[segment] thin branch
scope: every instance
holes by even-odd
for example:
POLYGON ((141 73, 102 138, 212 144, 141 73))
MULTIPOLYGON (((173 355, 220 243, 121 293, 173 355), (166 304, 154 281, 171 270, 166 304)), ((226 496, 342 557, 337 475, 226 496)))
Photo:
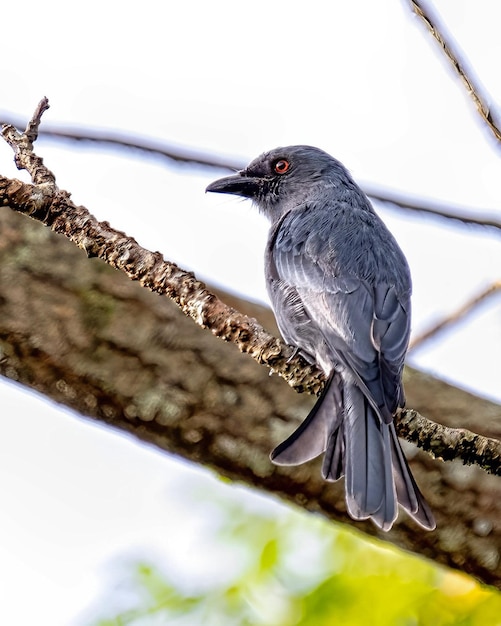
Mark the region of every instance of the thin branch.
MULTIPOLYGON (((150 290, 169 297, 201 327, 210 329, 216 336, 235 343, 242 352, 249 353, 256 361, 269 367, 297 390, 318 394, 325 383, 325 376, 319 368, 306 362, 295 350, 264 330, 255 319, 251 319, 225 304, 191 273, 181 269, 175 264, 164 260, 161 254, 148 251, 122 232, 114 230, 107 222, 100 222, 83 206, 76 206, 70 199, 69 193, 58 189, 56 185, 45 183, 34 185, 0 176, 0 205, 28 215, 67 237, 91 257, 98 257, 150 290)), ((452 429, 435 423, 412 410, 405 410, 396 416, 396 425, 398 434, 414 442, 431 454, 445 459, 460 458, 466 463, 478 464, 490 473, 501 475, 501 442, 460 429, 452 429)), ((25 150, 26 137, 6 127, 4 134, 18 157, 19 167, 44 180, 53 180, 54 176, 33 153, 25 150)))
POLYGON ((31 119, 28 123, 24 134, 32 147, 38 136, 39 128, 41 121, 42 114, 50 107, 48 99, 45 96, 40 102, 35 111, 31 119))
POLYGON ((481 85, 480 81, 468 64, 459 47, 427 3, 421 0, 409 0, 413 12, 421 19, 437 42, 445 55, 450 62, 454 71, 461 80, 466 89, 468 94, 474 102, 478 112, 497 140, 501 141, 501 132, 499 128, 499 111, 490 105, 491 98, 481 85))
MULTIPOLYGON (((114 148, 125 149, 158 157, 177 164, 203 167, 233 172, 242 169, 247 164, 242 161, 224 158, 212 154, 197 152, 142 137, 137 137, 119 132, 99 131, 93 129, 52 127, 46 124, 40 131, 41 136, 58 140, 96 144, 100 146, 110 146, 114 148)), ((371 199, 383 203, 392 205, 399 209, 408 210, 425 213, 436 218, 440 218, 463 224, 501 230, 501 221, 484 214, 477 217, 478 209, 467 207, 458 207, 453 210, 446 204, 419 198, 413 200, 408 196, 389 189, 378 187, 368 184, 363 184, 364 190, 371 199)), ((8 115, 2 114, 0 118, 0 123, 19 128, 23 125, 20 120, 8 115)))
MULTIPOLYGON (((76 128, 45 125, 40 134, 45 137, 65 141, 97 144, 144 153, 165 159, 170 162, 182 165, 191 165, 234 172, 240 170, 247 164, 243 161, 223 158, 213 154, 206 154, 177 146, 170 145, 148 138, 117 132, 87 128, 76 128)), ((23 125, 21 120, 10 115, 0 114, 0 124, 14 126, 20 129, 23 125)))
POLYGON ((404 194, 400 194, 391 190, 384 189, 380 191, 378 188, 365 184, 363 189, 371 199, 383 203, 396 206, 400 209, 405 209, 430 215, 436 218, 442 218, 468 225, 490 228, 501 230, 501 221, 492 218, 485 215, 480 217, 474 217, 473 214, 478 213, 476 209, 464 207, 457 207, 453 212, 444 204, 430 201, 420 198, 414 201, 404 194))
POLYGON ((464 303, 459 309, 445 317, 425 331, 412 339, 409 346, 409 351, 414 350, 443 330, 456 323, 470 313, 486 299, 501 290, 501 280, 493 283, 480 293, 464 303))

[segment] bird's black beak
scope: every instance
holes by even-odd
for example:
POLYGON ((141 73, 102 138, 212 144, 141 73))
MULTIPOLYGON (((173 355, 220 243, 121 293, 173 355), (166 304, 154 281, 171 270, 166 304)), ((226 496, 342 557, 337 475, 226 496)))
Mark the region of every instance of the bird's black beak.
POLYGON ((224 193, 237 195, 249 198, 253 198, 259 190, 259 179, 257 178, 246 176, 244 170, 234 175, 222 178, 215 181, 208 185, 206 192, 224 193))

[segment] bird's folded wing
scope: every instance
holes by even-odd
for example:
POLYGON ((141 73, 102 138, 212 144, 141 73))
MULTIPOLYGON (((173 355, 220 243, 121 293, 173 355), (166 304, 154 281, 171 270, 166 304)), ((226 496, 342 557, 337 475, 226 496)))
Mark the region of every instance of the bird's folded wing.
MULTIPOLYGON (((281 312, 279 326, 293 326, 298 310, 302 319, 306 319, 332 350, 332 357, 353 376, 384 421, 390 422, 394 411, 404 401, 400 378, 408 342, 410 318, 409 303, 410 294, 397 294, 394 286, 382 283, 370 284, 366 281, 350 275, 336 275, 323 259, 315 257, 296 241, 294 246, 288 244, 283 238, 270 251, 272 258, 268 262, 275 276, 275 284, 280 284, 281 295, 293 292, 294 297, 284 298, 276 294, 274 304, 281 312)), ((289 330, 289 338, 297 340, 289 330)))

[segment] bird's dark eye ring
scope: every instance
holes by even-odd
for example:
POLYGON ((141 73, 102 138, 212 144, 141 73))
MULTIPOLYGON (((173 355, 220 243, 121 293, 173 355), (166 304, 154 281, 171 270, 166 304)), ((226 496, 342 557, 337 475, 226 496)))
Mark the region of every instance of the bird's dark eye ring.
POLYGON ((285 174, 290 168, 290 163, 288 160, 284 159, 279 159, 274 163, 273 168, 275 173, 280 174, 285 174))

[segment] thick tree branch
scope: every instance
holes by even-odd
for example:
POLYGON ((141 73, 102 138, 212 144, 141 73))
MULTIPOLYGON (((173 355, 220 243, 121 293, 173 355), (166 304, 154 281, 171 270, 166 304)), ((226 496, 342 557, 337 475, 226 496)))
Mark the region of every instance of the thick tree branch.
MULTIPOLYGON (((404 446, 413 471, 437 518, 437 531, 425 534, 404 514, 389 534, 381 533, 371 522, 353 522, 346 514, 343 484, 326 483, 321 477, 319 460, 292 468, 273 466, 268 452, 296 428, 312 406, 313 396, 294 393, 288 385, 227 343, 196 326, 169 298, 161 298, 100 261, 90 260, 67 239, 16 212, 0 209, 0 373, 76 411, 78 415, 90 417, 168 452, 213 469, 223 476, 252 486, 404 548, 472 574, 484 582, 501 586, 501 480, 475 467, 465 467, 459 462, 436 462, 410 444, 404 446)), ((436 421, 453 428, 465 428, 498 438, 501 434, 500 407, 451 386, 431 376, 406 368, 403 375, 409 404, 436 421)), ((226 294, 222 296, 231 306, 261 320, 275 333, 273 315, 269 310, 226 294)), ((3 417, 23 420, 22 413, 3 417)))
MULTIPOLYGON (((325 381, 323 373, 316 367, 308 364, 295 350, 267 332, 256 321, 227 306, 190 273, 179 268, 176 264, 165 261, 160 253, 153 253, 143 248, 132 238, 114 229, 106 222, 100 222, 84 207, 74 205, 67 192, 58 189, 53 175, 33 152, 30 138, 38 127, 40 117, 48 105, 43 100, 28 127, 32 132, 21 134, 11 127, 4 127, 3 134, 15 151, 17 168, 26 169, 40 184, 32 185, 0 177, 0 205, 28 215, 68 238, 91 257, 98 257, 154 292, 169 296, 184 312, 203 328, 210 328, 214 335, 236 344, 242 352, 250 354, 256 361, 269 367, 286 380, 297 390, 319 393, 325 381)), ((472 433, 452 433, 444 426, 432 423, 415 412, 407 410, 401 414, 407 418, 401 427, 401 415, 397 420, 397 430, 410 440, 415 442, 428 452, 449 459, 458 458, 467 463, 478 463, 490 473, 501 474, 501 443, 472 433), (489 456, 484 458, 488 449, 489 456)))
MULTIPOLYGON (((248 353, 259 363, 269 367, 298 391, 319 392, 326 380, 321 370, 309 364, 289 346, 263 329, 258 323, 225 304, 190 273, 163 259, 161 255, 144 249, 133 239, 113 229, 106 222, 100 223, 83 207, 76 207, 65 192, 54 191, 53 197, 34 186, 0 177, 0 203, 40 221, 56 232, 63 234, 91 257, 99 257, 113 267, 122 270, 128 277, 155 292, 169 296, 178 306, 202 328, 209 328, 214 335, 236 344, 242 352, 248 353)), ((407 410, 397 417, 397 432, 431 454, 449 460, 457 458, 468 464, 477 464, 490 473, 501 474, 501 442, 465 431, 453 429, 432 422, 414 411, 407 410)))
POLYGON ((183 270, 174 263, 164 260, 159 252, 151 252, 143 248, 132 238, 114 229, 106 222, 100 222, 84 207, 75 205, 71 200, 68 193, 45 185, 32 185, 0 176, 0 204, 38 220, 57 233, 64 235, 85 252, 89 258, 98 257, 116 269, 123 271, 128 277, 154 292, 168 296, 190 317, 201 327, 210 329, 214 335, 236 344, 242 352, 247 352, 260 363, 266 365, 278 373, 299 391, 319 392, 324 381, 323 373, 314 366, 310 365, 298 354, 294 355, 294 349, 267 332, 254 320, 227 306, 190 272, 183 270))

